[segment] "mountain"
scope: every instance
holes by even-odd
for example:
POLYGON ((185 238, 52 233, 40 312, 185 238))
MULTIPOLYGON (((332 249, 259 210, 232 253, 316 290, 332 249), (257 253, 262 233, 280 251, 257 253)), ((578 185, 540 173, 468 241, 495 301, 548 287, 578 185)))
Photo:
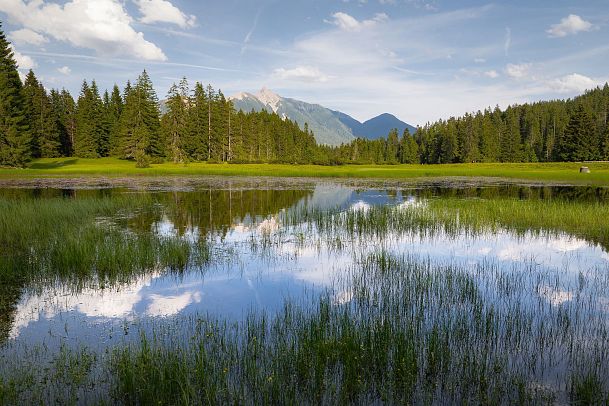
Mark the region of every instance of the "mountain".
POLYGON ((283 117, 297 122, 302 129, 307 122, 313 132, 318 143, 336 146, 345 143, 349 143, 357 137, 371 139, 377 139, 381 137, 386 137, 390 130, 397 128, 400 136, 407 127, 411 133, 415 131, 414 127, 402 121, 390 114, 382 114, 363 123, 344 113, 328 109, 320 105, 308 103, 294 99, 282 97, 268 89, 264 88, 256 94, 243 92, 228 98, 233 102, 236 109, 248 112, 252 110, 259 112, 263 110, 274 112, 283 117))
POLYGON ((265 88, 255 95, 250 93, 240 93, 229 98, 233 103, 236 109, 248 112, 252 110, 257 111, 265 110, 276 113, 280 116, 297 122, 302 129, 307 122, 309 127, 313 132, 318 143, 330 145, 338 145, 351 142, 355 138, 351 129, 340 121, 335 115, 333 111, 317 104, 312 104, 289 98, 284 98, 265 88))
POLYGON ((334 111, 335 116, 342 122, 351 129, 354 136, 374 140, 382 137, 386 137, 391 130, 397 128, 400 137, 406 128, 407 128, 412 135, 416 129, 416 128, 400 120, 392 114, 385 113, 366 121, 362 123, 342 112, 334 111))

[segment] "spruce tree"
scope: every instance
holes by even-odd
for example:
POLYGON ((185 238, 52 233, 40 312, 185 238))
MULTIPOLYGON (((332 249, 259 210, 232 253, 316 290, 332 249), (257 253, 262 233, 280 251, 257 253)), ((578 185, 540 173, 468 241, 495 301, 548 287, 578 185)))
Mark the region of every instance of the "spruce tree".
POLYGON ((30 125, 31 143, 31 153, 33 158, 48 157, 57 157, 61 155, 60 133, 53 112, 53 107, 44 87, 37 79, 33 71, 31 69, 26 77, 23 89, 25 110, 27 119, 30 125))
POLYGON ((145 70, 140 76, 135 86, 127 85, 124 94, 125 102, 120 120, 117 145, 118 156, 124 159, 134 159, 138 161, 138 165, 148 160, 148 156, 159 157, 163 155, 163 148, 160 131, 160 116, 158 101, 148 75, 145 70))
POLYGON ((165 152, 160 129, 160 116, 159 101, 148 73, 144 70, 138 79, 136 86, 138 97, 139 108, 138 109, 142 123, 146 126, 148 134, 148 139, 146 153, 153 157, 163 157, 165 152))
POLYGON ((76 132, 76 116, 77 118, 76 103, 71 94, 63 88, 60 94, 60 113, 59 118, 65 130, 64 137, 65 137, 62 141, 62 145, 64 149, 64 153, 67 157, 73 155, 73 149, 76 132))
POLYGON ((600 156, 601 160, 609 161, 609 124, 605 126, 605 130, 601 139, 601 145, 600 156))
POLYGON ((399 163, 399 138, 397 129, 392 129, 388 135, 386 147, 385 162, 392 164, 399 163))
POLYGON ((74 140, 74 155, 78 157, 87 158, 95 158, 99 157, 98 150, 96 124, 94 120, 96 105, 92 91, 85 80, 82 86, 80 95, 77 103, 76 126, 76 130, 74 140))
POLYGON ((166 104, 168 111, 163 117, 161 123, 162 129, 169 148, 168 152, 170 157, 174 163, 181 163, 186 161, 187 159, 184 147, 188 125, 189 91, 188 84, 185 78, 180 82, 180 86, 172 85, 167 95, 166 104))
POLYGON ((594 129, 594 123, 584 104, 579 102, 571 116, 559 145, 559 157, 565 161, 579 161, 595 159, 598 155, 598 146, 596 142, 596 137, 594 129))
POLYGON ((110 155, 118 155, 118 144, 120 128, 120 119, 123 109, 123 99, 119 87, 115 84, 112 91, 108 104, 106 107, 106 120, 109 124, 110 127, 109 132, 109 139, 110 155))
POLYGON ((5 36, 0 23, 0 165, 23 167, 29 160, 31 155, 29 127, 25 117, 21 82, 12 50, 5 36))
POLYGON ((202 161, 208 159, 209 148, 208 147, 208 127, 209 119, 208 100, 207 93, 201 83, 197 82, 194 89, 193 95, 190 102, 191 107, 188 111, 187 132, 184 144, 184 148, 188 156, 195 160, 202 161))

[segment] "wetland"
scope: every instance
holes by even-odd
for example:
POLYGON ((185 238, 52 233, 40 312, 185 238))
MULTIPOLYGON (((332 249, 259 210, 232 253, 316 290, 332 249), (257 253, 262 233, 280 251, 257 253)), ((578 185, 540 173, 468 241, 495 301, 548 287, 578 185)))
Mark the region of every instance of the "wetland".
POLYGON ((0 189, 0 404, 68 403, 171 404, 312 404, 363 403, 602 404, 609 401, 609 190, 605 187, 456 179, 430 182, 254 178, 85 179, 5 182, 0 189))

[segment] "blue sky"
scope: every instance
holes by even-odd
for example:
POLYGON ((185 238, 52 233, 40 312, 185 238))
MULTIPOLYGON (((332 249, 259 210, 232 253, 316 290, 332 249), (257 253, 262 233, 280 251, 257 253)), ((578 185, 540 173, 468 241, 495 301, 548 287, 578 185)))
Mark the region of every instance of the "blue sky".
POLYGON ((573 96, 609 80, 609 7, 606 0, 590 1, 511 1, 497 2, 425 0, 234 0, 212 1, 158 0, 0 0, 0 17, 5 32, 14 43, 17 58, 23 71, 33 68, 47 88, 64 87, 77 96, 83 79, 96 79, 101 89, 135 79, 144 67, 150 73, 160 98, 164 97, 170 85, 182 77, 211 84, 228 95, 243 91, 254 92, 265 86, 284 96, 321 104, 342 111, 362 120, 387 111, 414 125, 491 106, 573 96))

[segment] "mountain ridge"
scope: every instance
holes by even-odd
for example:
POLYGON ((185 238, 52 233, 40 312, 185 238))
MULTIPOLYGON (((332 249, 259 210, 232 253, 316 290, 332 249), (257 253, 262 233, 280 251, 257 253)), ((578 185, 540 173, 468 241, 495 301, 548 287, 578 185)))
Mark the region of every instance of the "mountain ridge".
POLYGON ((336 146, 350 142, 359 137, 370 139, 376 139, 387 136, 391 129, 398 128, 400 135, 406 127, 412 132, 414 128, 387 112, 362 123, 345 113, 329 109, 319 104, 309 103, 295 99, 283 97, 264 87, 256 94, 241 92, 229 97, 236 109, 248 112, 252 110, 257 111, 265 110, 276 113, 282 117, 295 121, 303 128, 306 122, 313 133, 318 143, 336 146))

